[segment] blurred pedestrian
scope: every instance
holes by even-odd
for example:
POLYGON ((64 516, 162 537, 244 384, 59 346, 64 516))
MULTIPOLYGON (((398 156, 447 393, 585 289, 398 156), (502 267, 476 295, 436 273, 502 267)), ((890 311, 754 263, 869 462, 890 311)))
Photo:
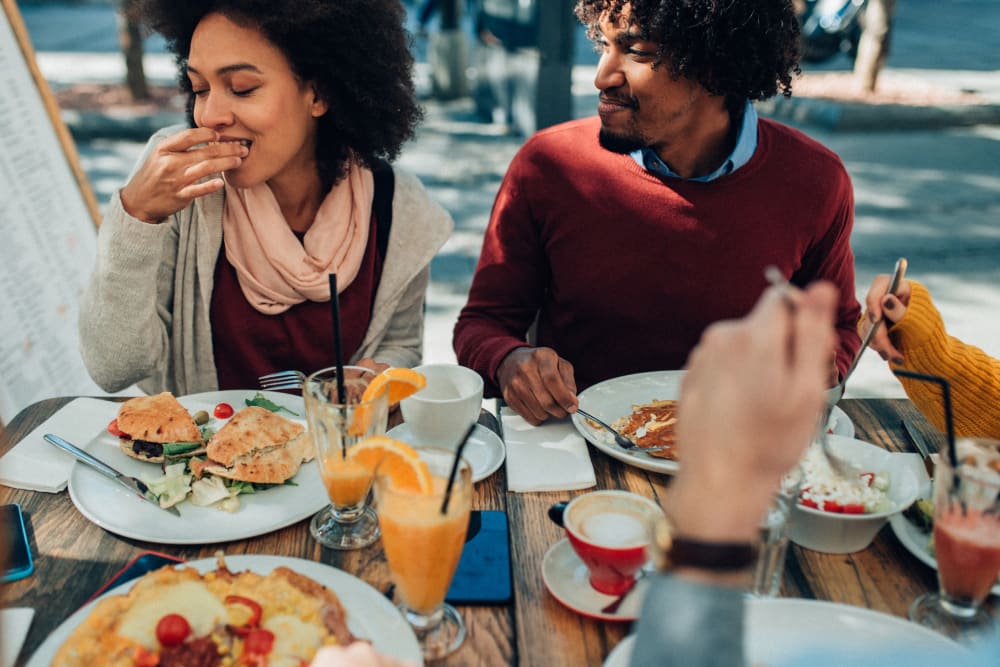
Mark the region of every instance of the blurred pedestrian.
POLYGON ((858 46, 858 50, 854 66, 854 75, 857 83, 863 91, 870 93, 875 91, 879 75, 884 67, 888 57, 890 38, 897 0, 868 0, 862 18, 862 31, 858 46))

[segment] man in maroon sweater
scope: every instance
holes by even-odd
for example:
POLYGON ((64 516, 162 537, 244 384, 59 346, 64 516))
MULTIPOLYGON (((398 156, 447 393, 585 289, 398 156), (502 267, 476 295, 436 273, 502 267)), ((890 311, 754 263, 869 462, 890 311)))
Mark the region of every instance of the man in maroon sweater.
POLYGON ((853 255, 849 243, 853 220, 853 195, 850 179, 836 155, 792 128, 758 117, 751 102, 790 91, 791 74, 798 69, 798 26, 789 0, 720 3, 712 0, 579 0, 576 11, 601 53, 594 85, 600 90, 598 116, 544 129, 528 140, 512 162, 497 197, 467 302, 456 325, 454 343, 459 362, 478 371, 487 380, 487 393, 499 394, 532 424, 575 411, 577 390, 608 378, 636 372, 682 368, 704 329, 712 322, 748 314, 765 287, 764 267, 775 264, 796 286, 824 278, 838 287, 836 373, 843 373, 860 342, 855 327, 861 310, 855 298, 853 255), (537 332, 533 347, 526 342, 526 333, 537 316, 537 332))

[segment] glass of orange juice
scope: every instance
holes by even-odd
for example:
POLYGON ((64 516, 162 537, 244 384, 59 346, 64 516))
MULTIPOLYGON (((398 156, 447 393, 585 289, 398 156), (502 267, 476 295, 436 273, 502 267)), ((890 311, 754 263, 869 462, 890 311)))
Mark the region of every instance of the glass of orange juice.
MULTIPOLYGON (((935 469, 934 494, 933 541, 938 572, 939 592, 926 594, 916 599, 908 611, 911 619, 957 639, 975 638, 992 624, 992 616, 982 608, 982 603, 1000 576, 1000 471, 978 459, 975 453, 959 456, 959 465, 954 468, 943 454, 935 469)), ((1000 443, 984 440, 959 441, 956 445, 959 452, 995 452, 1000 452, 1000 443)))
POLYGON ((323 546, 343 550, 363 548, 377 540, 380 534, 377 517, 367 501, 373 478, 373 468, 353 460, 352 453, 358 444, 373 436, 384 434, 388 416, 388 398, 385 392, 366 400, 363 396, 364 390, 376 374, 368 368, 347 365, 343 368, 345 402, 341 403, 338 397, 337 368, 325 368, 305 378, 303 389, 306 414, 316 451, 316 459, 331 504, 313 516, 310 526, 311 535, 323 546))
POLYGON ((448 655, 460 646, 466 635, 465 625, 458 611, 444 600, 459 562, 468 527, 472 497, 472 471, 467 461, 460 458, 446 511, 442 510, 447 482, 455 461, 455 451, 432 448, 419 448, 418 453, 421 461, 426 465, 427 481, 415 485, 412 474, 398 475, 387 457, 377 466, 374 488, 385 554, 399 600, 399 607, 415 632, 423 650, 425 660, 432 661, 448 655))

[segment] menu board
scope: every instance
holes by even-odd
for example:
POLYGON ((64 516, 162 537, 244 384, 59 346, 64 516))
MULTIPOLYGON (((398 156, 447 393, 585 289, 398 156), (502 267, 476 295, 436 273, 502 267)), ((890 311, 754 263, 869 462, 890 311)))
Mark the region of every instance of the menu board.
POLYGON ((77 318, 81 293, 93 268, 96 251, 97 206, 78 162, 76 150, 45 80, 41 77, 21 17, 13 0, 0 0, 0 147, 0 424, 7 422, 23 407, 47 397, 102 393, 90 379, 78 350, 77 318))

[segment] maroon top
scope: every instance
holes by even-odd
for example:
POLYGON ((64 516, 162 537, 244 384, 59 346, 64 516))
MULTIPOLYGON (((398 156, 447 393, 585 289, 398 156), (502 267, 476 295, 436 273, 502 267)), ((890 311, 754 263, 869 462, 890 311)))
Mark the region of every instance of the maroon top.
POLYGON ((763 268, 774 264, 798 286, 825 279, 839 287, 837 365, 842 374, 861 343, 855 326, 861 310, 855 297, 854 260, 849 242, 853 220, 853 194, 848 174, 835 154, 797 131, 761 117, 757 148, 751 161, 733 173, 708 183, 660 178, 638 165, 630 156, 611 153, 598 145, 600 120, 595 117, 546 128, 527 141, 511 162, 494 204, 467 302, 459 317, 453 336, 458 362, 479 372, 496 396, 496 370, 509 351, 524 344, 525 333, 538 315, 537 345, 550 347, 573 365, 578 390, 603 380, 635 372, 681 369, 706 327, 715 321, 746 316, 767 285, 763 268))
MULTIPOLYGON (((220 390, 257 388, 259 376, 281 370, 297 369, 307 373, 334 365, 334 347, 332 331, 332 314, 329 302, 304 301, 277 315, 265 315, 251 306, 241 290, 235 269, 227 259, 223 245, 217 262, 210 311, 214 356, 220 390)), ((342 344, 346 362, 358 350, 368 329, 383 262, 377 251, 375 218, 373 214, 368 242, 359 273, 339 298, 342 344)), ((296 234, 301 242, 303 234, 296 234)))

